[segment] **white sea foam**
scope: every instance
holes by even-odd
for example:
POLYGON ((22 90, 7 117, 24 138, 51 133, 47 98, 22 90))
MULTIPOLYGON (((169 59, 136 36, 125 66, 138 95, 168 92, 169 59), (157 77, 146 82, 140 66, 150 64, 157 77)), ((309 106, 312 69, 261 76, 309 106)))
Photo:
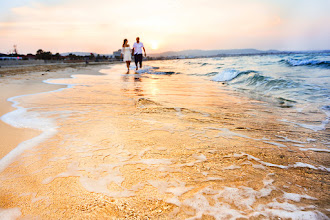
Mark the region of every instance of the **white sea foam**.
POLYGON ((281 119, 280 121, 293 124, 297 125, 304 128, 312 130, 316 132, 318 131, 325 130, 326 128, 326 126, 329 122, 329 117, 328 115, 326 119, 322 121, 320 125, 315 125, 299 123, 293 122, 285 119, 281 119))
POLYGON ((293 193, 284 193, 283 196, 284 199, 291 200, 296 202, 300 202, 301 198, 302 199, 318 200, 316 198, 306 195, 304 195, 293 193))
POLYGON ((205 155, 201 154, 202 155, 193 155, 194 158, 201 161, 206 161, 206 159, 207 159, 205 155))
POLYGON ((0 219, 3 220, 14 220, 19 218, 22 214, 20 208, 16 208, 4 209, 0 208, 0 219))
POLYGON ((290 142, 298 144, 305 144, 308 142, 304 142, 290 139, 286 137, 277 135, 275 136, 281 138, 284 140, 279 139, 281 140, 277 140, 275 141, 286 142, 290 142))
POLYGON ((306 167, 312 169, 317 169, 315 166, 308 164, 300 162, 297 162, 292 166, 296 168, 297 167, 306 167))
POLYGON ((51 183, 54 179, 58 178, 67 177, 79 177, 82 175, 79 173, 79 169, 78 164, 77 162, 73 162, 67 166, 67 171, 60 173, 57 175, 53 177, 49 177, 43 180, 42 183, 43 184, 47 184, 51 183))
POLYGON ((305 139, 308 141, 306 142, 315 142, 317 140, 315 139, 309 138, 305 139))
POLYGON ((234 69, 227 69, 223 71, 212 77, 212 81, 222 82, 225 81, 229 81, 233 79, 239 75, 240 73, 240 72, 234 69))
POLYGON ((230 131, 228 128, 221 128, 209 127, 205 127, 205 129, 212 130, 218 130, 220 131, 216 137, 231 137, 235 136, 244 138, 251 139, 251 138, 245 135, 240 134, 235 132, 230 131))
POLYGON ((54 119, 46 118, 42 117, 42 115, 36 112, 27 111, 27 109, 18 106, 14 106, 18 108, 17 110, 8 113, 2 116, 1 119, 8 124, 18 128, 28 128, 40 130, 44 132, 38 136, 20 143, 19 145, 0 160, 0 173, 10 164, 14 161, 16 157, 24 151, 33 147, 39 144, 45 140, 51 137, 57 133, 56 124, 54 119))
POLYGON ((312 165, 300 162, 296 162, 294 165, 290 165, 290 167, 299 168, 299 167, 304 168, 304 167, 312 169, 325 171, 330 172, 330 168, 324 167, 325 166, 320 166, 316 167, 312 165))
POLYGON ((230 170, 239 169, 242 167, 237 165, 236 165, 233 165, 223 168, 223 170, 230 170))
POLYGON ((325 152, 330 153, 330 150, 328 149, 313 148, 304 148, 306 149, 301 149, 302 151, 307 150, 311 150, 317 152, 325 152))
POLYGON ((202 154, 200 155, 193 155, 193 157, 197 160, 190 162, 176 165, 179 167, 188 166, 193 166, 197 163, 200 163, 206 161, 206 156, 202 154))
POLYGON ((305 59, 295 59, 289 58, 285 60, 289 65, 294 66, 300 66, 309 65, 313 65, 328 64, 328 66, 330 62, 326 60, 322 60, 308 59, 309 58, 305 59))
POLYGON ((137 163, 141 163, 149 165, 165 164, 172 164, 172 163, 171 159, 142 159, 139 161, 137 161, 137 163))
POLYGON ((187 199, 183 202, 185 206, 189 206, 196 210, 195 216, 189 219, 197 219, 201 218, 203 214, 210 215, 217 219, 228 219, 245 218, 244 213, 236 208, 237 207, 243 210, 252 210, 252 206, 258 198, 265 197, 269 195, 274 188, 271 184, 272 180, 268 181, 264 181, 264 188, 258 191, 252 189, 248 187, 242 187, 238 188, 226 187, 222 190, 215 190, 209 187, 207 187, 194 194, 192 198, 187 199), (206 195, 210 195, 214 202, 212 206, 208 200, 206 195), (236 207, 234 207, 230 204, 234 204, 236 207))
POLYGON ((219 181, 224 179, 220 177, 207 177, 207 181, 218 181, 219 179, 219 181))
POLYGON ((124 181, 123 177, 116 174, 117 173, 113 173, 106 176, 97 178, 90 178, 86 176, 82 176, 80 177, 80 181, 82 185, 87 191, 95 193, 99 193, 113 197, 128 197, 133 196, 135 195, 134 191, 130 190, 124 189, 124 187, 122 191, 115 190, 117 191, 110 191, 107 186, 112 182, 113 182, 119 185, 124 181))
POLYGON ((148 183, 154 187, 158 189, 159 192, 164 194, 167 193, 171 193, 178 197, 179 196, 180 196, 194 188, 195 187, 186 187, 184 182, 178 181, 170 181, 170 182, 159 180, 149 180, 148 183))
POLYGON ((320 212, 316 210, 312 211, 305 211, 301 208, 287 202, 280 203, 276 201, 263 205, 259 205, 258 207, 258 211, 254 212, 249 216, 254 217, 262 216, 270 218, 278 217, 286 219, 301 220, 317 220, 322 219, 326 220, 329 219, 327 216, 320 212))
POLYGON ((266 167, 260 164, 252 164, 253 169, 254 168, 261 169, 265 170, 266 168, 266 167))
POLYGON ((226 219, 249 218, 253 217, 255 218, 262 217, 263 219, 278 218, 306 219, 328 219, 326 215, 316 210, 310 211, 306 211, 307 208, 314 208, 311 206, 302 207, 288 202, 289 201, 298 202, 302 199, 316 200, 316 198, 307 195, 303 195, 284 192, 282 198, 285 202, 279 203, 275 197, 270 203, 263 203, 263 198, 270 196, 271 192, 278 189, 272 185, 273 180, 268 178, 263 179, 264 187, 259 190, 255 190, 249 187, 242 186, 237 188, 229 187, 225 187, 221 190, 215 190, 210 187, 207 187, 194 194, 192 197, 185 200, 180 204, 193 208, 196 213, 186 213, 194 216, 188 219, 200 219, 204 215, 208 215, 212 216, 216 219, 226 219), (213 203, 209 203, 210 199, 212 199, 213 203), (260 203, 255 207, 256 202, 260 203))
POLYGON ((150 151, 150 147, 147 148, 143 150, 139 153, 139 157, 140 159, 144 156, 147 151, 150 151))
POLYGON ((167 188, 171 185, 170 183, 166 181, 156 180, 148 180, 148 183, 154 187, 158 189, 158 191, 164 194, 165 193, 166 193, 167 188))
POLYGON ((180 206, 181 204, 181 203, 177 197, 173 197, 171 198, 166 200, 167 203, 169 203, 173 204, 177 206, 180 206))
MULTIPOLYGON (((29 140, 27 140, 21 143, 14 149, 5 156, 0 160, 0 173, 13 162, 18 155, 22 154, 25 150, 30 149, 39 144, 45 140, 50 138, 57 133, 57 128, 56 124, 55 119, 45 117, 40 113, 31 110, 34 110, 21 107, 15 99, 33 95, 50 93, 53 92, 58 92, 63 90, 67 88, 62 88, 47 92, 43 92, 35 94, 22 95, 9 98, 8 101, 13 103, 13 107, 17 108, 17 109, 4 115, 0 119, 6 123, 12 126, 19 128, 27 128, 34 129, 42 131, 42 134, 29 140)), ((49 80, 45 80, 42 82, 49 84, 59 84, 57 83, 53 83, 49 80)), ((74 86, 71 84, 66 84, 68 89, 74 86)), ((75 78, 74 75, 70 77, 75 78)), ((44 114, 47 115, 47 113, 44 114)))
POLYGON ((135 195, 135 190, 139 189, 140 185, 136 185, 131 188, 133 189, 128 189, 121 187, 121 184, 124 180, 124 178, 117 167, 122 165, 125 163, 117 164, 103 164, 99 166, 95 167, 88 167, 80 168, 78 162, 73 162, 67 166, 67 171, 60 173, 53 177, 48 177, 41 182, 44 184, 48 184, 53 181, 57 178, 72 177, 78 177, 81 184, 87 191, 97 193, 101 193, 113 197, 129 197, 135 195), (121 190, 112 191, 108 189, 108 184, 114 183, 123 189, 121 190), (91 176, 84 176, 82 170, 91 174, 91 176), (103 176, 104 172, 108 175, 103 176))
POLYGON ((195 187, 187 187, 183 186, 179 186, 177 187, 172 187, 167 189, 166 192, 168 192, 174 194, 176 196, 180 196, 185 193, 189 191, 195 187))
POLYGON ((263 161, 260 159, 251 155, 244 153, 240 153, 242 154, 237 154, 236 157, 239 156, 247 156, 248 160, 253 160, 265 166, 271 167, 275 167, 283 169, 296 168, 308 168, 318 170, 327 171, 325 172, 330 172, 330 168, 329 168, 322 166, 318 166, 318 167, 308 164, 300 162, 296 162, 295 164, 283 165, 275 164, 263 161))
POLYGON ((266 143, 277 146, 278 147, 287 147, 287 146, 279 143, 273 142, 264 141, 264 143, 266 143))
POLYGON ((31 196, 32 194, 31 202, 34 203, 38 202, 39 201, 44 200, 45 202, 45 200, 49 202, 49 197, 45 196, 42 196, 36 197, 37 195, 37 193, 32 193, 31 196))
POLYGON ((141 69, 140 69, 135 72, 139 74, 146 73, 150 73, 150 71, 154 68, 150 66, 146 66, 146 65, 141 69))
POLYGON ((213 216, 214 218, 219 219, 227 219, 231 218, 234 219, 233 217, 237 218, 244 217, 240 212, 240 211, 233 209, 231 209, 230 205, 221 203, 217 200, 215 200, 215 204, 211 206, 208 200, 203 194, 203 192, 198 192, 200 193, 197 193, 191 198, 184 200, 183 204, 192 208, 196 211, 196 212, 193 217, 189 218, 187 218, 188 220, 201 219, 204 214, 213 216))

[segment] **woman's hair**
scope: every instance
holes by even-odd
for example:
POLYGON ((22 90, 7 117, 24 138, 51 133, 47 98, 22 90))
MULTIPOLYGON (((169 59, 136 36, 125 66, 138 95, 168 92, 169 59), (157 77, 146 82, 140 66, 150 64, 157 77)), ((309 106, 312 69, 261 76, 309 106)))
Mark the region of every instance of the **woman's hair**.
POLYGON ((127 41, 127 39, 124 39, 123 43, 123 47, 126 43, 127 41))

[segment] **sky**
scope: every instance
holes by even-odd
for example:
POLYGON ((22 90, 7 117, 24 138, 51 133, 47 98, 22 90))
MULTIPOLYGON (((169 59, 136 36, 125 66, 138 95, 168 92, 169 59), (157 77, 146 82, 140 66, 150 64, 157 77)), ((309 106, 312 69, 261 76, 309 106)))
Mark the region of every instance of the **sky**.
POLYGON ((0 53, 7 53, 13 50, 13 45, 17 45, 18 53, 35 53, 39 48, 53 53, 76 52, 93 52, 103 54, 110 54, 121 47, 123 39, 127 38, 132 47, 137 36, 139 36, 149 54, 170 51, 177 51, 191 49, 211 50, 216 49, 233 49, 252 48, 264 50, 272 49, 285 50, 309 50, 330 49, 330 0, 128 0, 122 1, 116 0, 0 0, 0 53))

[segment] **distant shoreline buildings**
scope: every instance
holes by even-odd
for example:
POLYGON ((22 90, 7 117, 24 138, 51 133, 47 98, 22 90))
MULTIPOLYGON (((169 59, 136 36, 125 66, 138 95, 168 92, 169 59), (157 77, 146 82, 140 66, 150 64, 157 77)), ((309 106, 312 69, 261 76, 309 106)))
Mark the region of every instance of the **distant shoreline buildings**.
MULTIPOLYGON (((330 53, 330 50, 299 51, 286 51, 270 50, 264 51, 253 49, 234 49, 232 50, 190 50, 152 54, 145 58, 145 60, 157 60, 180 59, 188 59, 199 58, 218 57, 245 56, 265 55, 288 54, 313 53, 330 53)), ((9 60, 13 61, 28 60, 40 60, 56 62, 56 61, 65 62, 93 62, 116 61, 121 61, 121 49, 116 50, 118 51, 113 51, 113 54, 108 54, 104 55, 93 53, 80 52, 62 53, 63 54, 57 53, 53 54, 52 52, 48 51, 44 51, 40 49, 34 54, 18 54, 15 46, 15 50, 9 54, 0 53, 0 61, 9 60)))

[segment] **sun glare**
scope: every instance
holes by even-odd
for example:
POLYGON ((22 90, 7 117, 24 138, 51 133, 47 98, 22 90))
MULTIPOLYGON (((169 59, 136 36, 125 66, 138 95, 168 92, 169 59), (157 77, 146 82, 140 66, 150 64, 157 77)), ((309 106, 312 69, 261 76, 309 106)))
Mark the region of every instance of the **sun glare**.
POLYGON ((155 50, 158 49, 159 46, 158 41, 151 41, 151 49, 155 50))

